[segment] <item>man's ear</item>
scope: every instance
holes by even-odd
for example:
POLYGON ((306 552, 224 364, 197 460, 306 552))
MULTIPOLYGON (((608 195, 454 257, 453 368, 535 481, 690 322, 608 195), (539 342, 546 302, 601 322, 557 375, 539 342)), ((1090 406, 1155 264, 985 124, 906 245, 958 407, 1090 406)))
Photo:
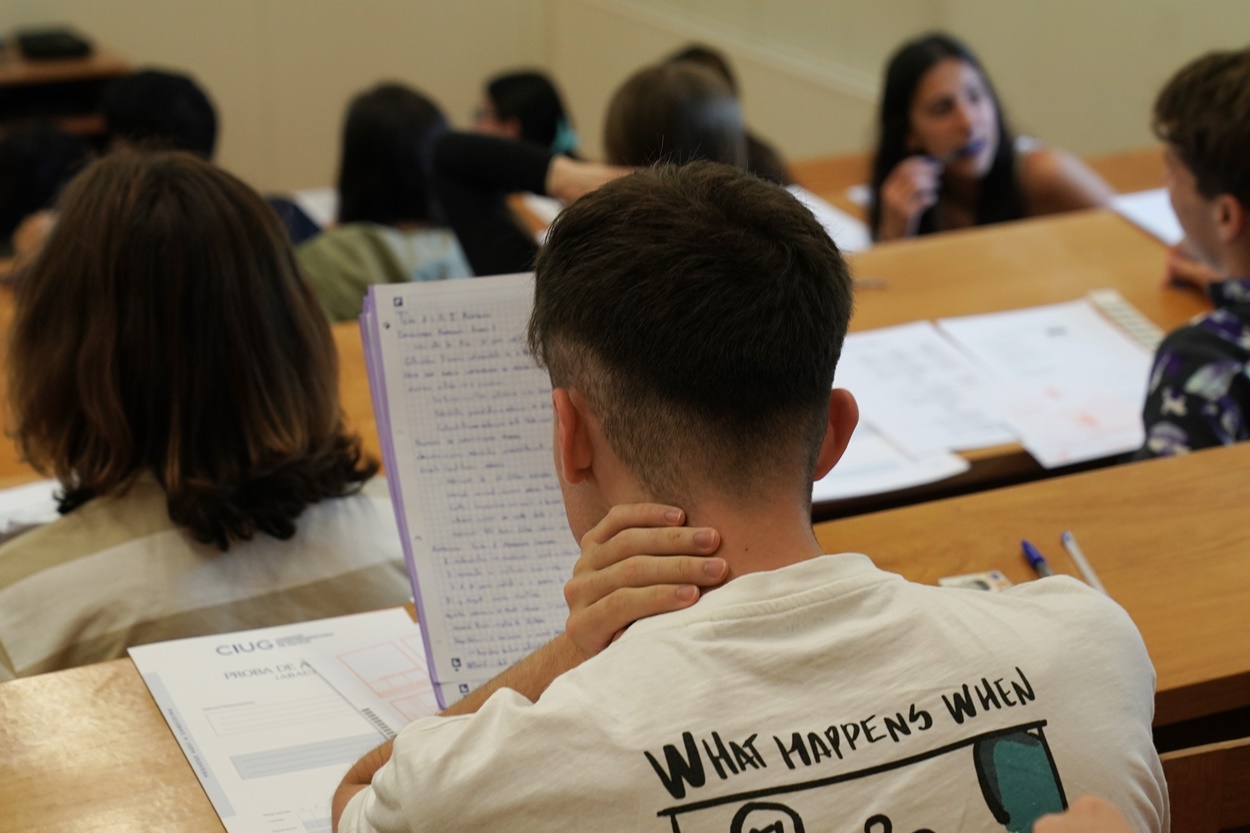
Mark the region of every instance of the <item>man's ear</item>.
POLYGON ((1237 198, 1230 194, 1220 194, 1212 201, 1212 211, 1219 239, 1226 244, 1232 243, 1250 230, 1247 226, 1247 209, 1237 198))
POLYGON ((859 418, 858 404, 850 392, 841 388, 833 389, 830 396, 827 422, 825 436, 818 457, 813 480, 819 480, 827 474, 841 458, 846 449, 859 418))
POLYGON ((581 482, 590 471, 593 460, 593 446, 589 431, 593 417, 584 398, 577 391, 564 388, 555 388, 552 393, 556 419, 555 442, 555 461, 560 478, 569 484, 581 482))

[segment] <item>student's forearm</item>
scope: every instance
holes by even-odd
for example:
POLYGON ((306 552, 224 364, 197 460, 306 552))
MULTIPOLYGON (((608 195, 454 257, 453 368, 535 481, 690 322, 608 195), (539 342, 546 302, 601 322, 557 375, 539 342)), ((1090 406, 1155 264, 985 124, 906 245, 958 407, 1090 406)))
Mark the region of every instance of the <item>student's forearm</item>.
POLYGON ((332 828, 337 831, 339 827, 339 822, 344 809, 353 796, 370 785, 374 775, 391 757, 393 740, 389 740, 362 757, 348 772, 336 790, 332 800, 331 812, 332 828))
MULTIPOLYGON (((586 658, 568 637, 562 634, 506 670, 441 713, 441 717, 475 713, 494 692, 502 688, 511 688, 532 701, 536 701, 554 679, 582 662, 586 658)), ((393 740, 385 743, 365 755, 349 770, 332 798, 332 827, 337 832, 342 814, 349 801, 360 791, 370 786, 374 775, 392 756, 393 740)))

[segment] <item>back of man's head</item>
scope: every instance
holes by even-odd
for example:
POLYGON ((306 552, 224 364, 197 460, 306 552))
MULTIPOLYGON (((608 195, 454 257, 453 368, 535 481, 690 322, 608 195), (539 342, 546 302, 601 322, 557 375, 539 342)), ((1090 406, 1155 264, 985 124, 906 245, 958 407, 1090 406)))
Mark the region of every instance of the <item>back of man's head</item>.
POLYGON ((1153 124, 1156 135, 1174 148, 1180 159, 1194 175, 1198 191, 1209 200, 1223 193, 1232 195, 1245 207, 1250 208, 1250 92, 1250 48, 1236 51, 1212 52, 1183 67, 1164 87, 1155 103, 1153 124))
POLYGON ((190 76, 161 70, 146 69, 115 81, 107 89, 101 107, 111 136, 128 144, 159 149, 189 150, 209 159, 213 156, 217 134, 217 119, 215 110, 209 98, 190 76))
POLYGON ((851 311, 850 279, 845 262, 821 225, 785 190, 727 166, 704 162, 644 171, 616 181, 577 201, 555 221, 538 259, 534 310, 529 329, 530 349, 549 370, 554 385, 581 391, 594 410, 606 439, 653 499, 682 502, 712 489, 731 501, 747 501, 765 489, 808 490, 825 430, 832 379, 851 311))

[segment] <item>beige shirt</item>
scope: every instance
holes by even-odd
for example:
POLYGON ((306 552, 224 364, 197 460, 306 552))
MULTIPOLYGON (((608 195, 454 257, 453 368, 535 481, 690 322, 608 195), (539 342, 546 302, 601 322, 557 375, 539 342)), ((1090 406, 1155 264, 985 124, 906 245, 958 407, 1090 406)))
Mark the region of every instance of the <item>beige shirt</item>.
POLYGON ((54 522, 13 539, 0 547, 0 680, 122 657, 130 645, 288 623, 396 606, 411 597, 399 537, 385 482, 375 478, 361 493, 310 505, 298 519, 296 535, 283 542, 262 533, 221 553, 215 546, 198 542, 168 517, 164 492, 153 479, 143 479, 123 496, 94 499, 54 522))

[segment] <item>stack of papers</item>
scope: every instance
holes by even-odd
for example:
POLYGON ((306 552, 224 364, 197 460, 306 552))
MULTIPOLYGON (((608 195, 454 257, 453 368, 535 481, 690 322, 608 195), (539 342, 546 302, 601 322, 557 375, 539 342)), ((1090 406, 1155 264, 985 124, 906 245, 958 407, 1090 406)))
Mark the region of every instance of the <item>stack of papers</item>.
MULTIPOLYGON (((1134 328, 1131 334, 1107 320, 1086 300, 1006 312, 909 324, 848 335, 835 381, 850 390, 860 403, 861 431, 872 431, 857 447, 853 439, 846 471, 833 470, 833 480, 889 471, 890 489, 929 482, 941 470, 959 471, 940 454, 1019 442, 1045 467, 1061 466, 1132 451, 1144 441, 1140 415, 1150 370, 1149 325, 1121 296, 1104 291, 1097 296, 1113 316, 1134 328)), ((817 499, 848 496, 818 484, 817 499)))
POLYGON ((1141 416, 1150 371, 1151 353, 1100 315, 1085 300, 1008 312, 940 320, 937 326, 979 364, 993 378, 988 401, 1020 437, 1023 445, 1043 465, 1051 468, 1136 450, 1145 439, 1141 416))

